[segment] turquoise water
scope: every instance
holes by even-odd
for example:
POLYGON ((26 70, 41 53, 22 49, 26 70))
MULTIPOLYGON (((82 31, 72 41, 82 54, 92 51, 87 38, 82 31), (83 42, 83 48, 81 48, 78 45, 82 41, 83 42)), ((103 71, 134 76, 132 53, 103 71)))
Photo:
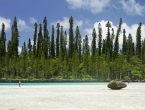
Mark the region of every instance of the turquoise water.
MULTIPOLYGON (((61 86, 66 85, 106 85, 109 83, 107 82, 78 82, 80 83, 76 82, 53 82, 39 83, 25 83, 21 82, 21 85, 32 86, 49 86, 53 85, 53 86, 57 85, 55 86, 60 86, 63 85, 61 86)), ((0 86, 13 86, 18 85, 18 83, 0 83, 0 86)), ((145 85, 145 83, 139 82, 134 82, 132 83, 128 85, 145 85)))

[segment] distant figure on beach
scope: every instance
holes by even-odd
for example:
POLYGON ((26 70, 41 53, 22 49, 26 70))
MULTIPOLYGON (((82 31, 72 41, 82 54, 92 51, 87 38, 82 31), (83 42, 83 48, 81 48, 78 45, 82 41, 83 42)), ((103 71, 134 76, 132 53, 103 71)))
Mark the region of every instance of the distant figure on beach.
POLYGON ((21 87, 20 84, 21 84, 20 79, 18 83, 19 87, 21 87))
POLYGON ((130 82, 132 81, 128 81, 128 84, 132 83, 130 82))

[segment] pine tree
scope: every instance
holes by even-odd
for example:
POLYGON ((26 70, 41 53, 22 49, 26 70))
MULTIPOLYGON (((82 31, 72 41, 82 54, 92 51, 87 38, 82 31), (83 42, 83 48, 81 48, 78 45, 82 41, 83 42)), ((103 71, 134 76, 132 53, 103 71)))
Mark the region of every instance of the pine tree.
POLYGON ((43 51, 45 58, 46 60, 48 56, 49 44, 49 39, 47 38, 45 38, 43 42, 43 51))
POLYGON ((84 40, 83 38, 83 54, 87 52, 88 50, 89 52, 89 45, 88 36, 86 35, 84 40))
POLYGON ((102 49, 101 51, 102 48, 102 28, 100 22, 98 25, 98 34, 99 32, 98 37, 98 51, 99 57, 101 54, 102 49))
POLYGON ((92 48, 91 51, 92 49, 92 56, 94 56, 96 51, 96 40, 97 36, 96 35, 96 31, 94 27, 93 29, 92 38, 93 36, 92 42, 92 46, 91 44, 92 48))
POLYGON ((69 32, 69 58, 72 58, 73 50, 74 48, 73 41, 74 43, 73 39, 74 41, 73 28, 73 17, 71 16, 69 20, 70 25, 69 32))
POLYGON ((54 25, 52 25, 52 30, 51 43, 51 48, 50 52, 52 53, 50 53, 51 57, 55 57, 55 48, 54 35, 54 25))
POLYGON ((18 56, 18 52, 19 40, 19 33, 17 25, 17 20, 15 16, 14 19, 12 27, 12 36, 11 40, 12 42, 12 46, 13 54, 12 55, 18 56))
POLYGON ((130 61, 130 59, 133 55, 133 48, 134 50, 133 44, 132 35, 129 33, 127 41, 127 60, 130 61))
POLYGON ((115 40, 114 49, 114 59, 118 56, 119 46, 119 42, 118 42, 121 29, 122 22, 122 18, 120 18, 119 26, 118 27, 115 40))
POLYGON ((60 37, 59 39, 60 34, 60 30, 59 27, 60 29, 60 24, 58 22, 56 28, 57 28, 57 32, 56 43, 56 56, 60 55, 59 54, 59 50, 60 46, 59 48, 59 43, 60 37))
POLYGON ((140 59, 141 57, 141 29, 142 23, 140 21, 139 26, 137 29, 136 36, 136 54, 140 59))
POLYGON ((12 56, 13 52, 12 47, 12 42, 13 41, 9 40, 7 46, 7 50, 8 58, 12 58, 13 54, 12 56))
POLYGON ((4 23, 2 23, 2 28, 0 37, 1 45, 1 51, 0 49, 1 53, 2 51, 1 56, 5 56, 6 52, 6 40, 5 27, 4 23))
MULTIPOLYGON (((106 42, 106 56, 109 50, 109 53, 111 53, 110 45, 111 45, 110 32, 111 25, 109 21, 108 21, 106 25, 107 29, 107 33, 106 42)), ((110 55, 109 54, 109 56, 110 56, 110 55)))
POLYGON ((49 34, 47 27, 47 19, 48 18, 44 17, 43 24, 44 28, 43 26, 43 32, 44 36, 43 34, 44 39, 47 38, 48 38, 48 34, 49 34))
POLYGON ((142 59, 142 64, 144 64, 145 62, 145 38, 142 42, 142 55, 141 53, 142 57, 141 56, 142 59))
POLYGON ((42 49, 43 36, 42 35, 42 24, 39 24, 39 30, 38 34, 37 47, 37 57, 41 58, 39 57, 41 57, 42 49))
POLYGON ((35 56, 36 58, 37 54, 36 42, 37 36, 37 23, 35 23, 34 26, 35 26, 33 39, 34 44, 33 45, 33 56, 35 56))
POLYGON ((102 54, 105 54, 106 52, 106 39, 103 39, 103 45, 102 50, 102 54))
POLYGON ((78 49, 79 59, 81 62, 81 55, 82 51, 81 44, 82 42, 81 35, 79 35, 78 44, 78 49))
POLYGON ((50 41, 49 34, 47 27, 47 19, 48 18, 44 17, 43 24, 44 25, 43 30, 43 34, 44 38, 42 44, 43 42, 42 46, 42 50, 46 60, 47 56, 48 58, 48 53, 50 46, 49 47, 50 43, 49 39, 50 41))
POLYGON ((64 51, 64 53, 66 53, 66 49, 67 41, 67 34, 65 30, 64 35, 64 39, 63 37, 64 41, 63 45, 64 51))
POLYGON ((112 27, 112 32, 110 42, 110 57, 112 60, 113 56, 113 45, 114 35, 115 37, 114 33, 114 29, 112 27))
POLYGON ((32 53, 32 49, 31 40, 29 37, 28 44, 28 54, 31 54, 32 53))
POLYGON ((65 51, 64 48, 64 39, 63 30, 63 26, 61 26, 60 35, 60 51, 59 49, 60 53, 60 55, 61 61, 63 59, 65 51))
POLYGON ((126 54, 127 50, 127 42, 125 33, 126 33, 125 29, 123 29, 123 43, 122 50, 123 54, 126 54))
POLYGON ((21 54, 24 55, 25 58, 27 54, 27 49, 25 41, 24 44, 23 43, 21 54))

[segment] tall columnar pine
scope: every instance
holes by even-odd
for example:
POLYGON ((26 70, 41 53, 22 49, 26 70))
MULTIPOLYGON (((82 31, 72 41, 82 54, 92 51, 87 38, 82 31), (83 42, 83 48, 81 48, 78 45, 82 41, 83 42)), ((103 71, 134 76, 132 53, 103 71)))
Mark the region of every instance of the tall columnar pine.
POLYGON ((65 30, 64 35, 64 42, 63 47, 66 54, 66 46, 68 41, 67 40, 67 34, 65 30))
POLYGON ((145 38, 142 42, 142 55, 141 53, 142 57, 141 56, 142 59, 142 64, 145 64, 145 38))
POLYGON ((60 49, 59 44, 60 37, 59 39, 60 33, 60 24, 58 22, 56 28, 57 28, 57 32, 56 43, 56 56, 60 55, 59 54, 59 47, 60 49))
POLYGON ((95 28, 93 28, 93 29, 92 38, 93 36, 91 47, 92 45, 91 49, 92 53, 92 56, 94 56, 96 51, 96 40, 97 36, 95 28))
POLYGON ((0 43, 1 41, 0 46, 1 50, 0 48, 1 54, 1 56, 5 56, 6 52, 6 40, 5 27, 4 23, 2 23, 2 28, 0 38, 0 43))
POLYGON ((123 29, 123 43, 122 50, 123 54, 127 55, 126 54, 127 50, 127 42, 125 33, 126 33, 125 29, 123 29))
POLYGON ((119 26, 118 27, 115 40, 114 49, 114 59, 117 58, 119 49, 119 42, 118 42, 121 29, 122 22, 122 18, 120 18, 119 26))
POLYGON ((44 17, 43 24, 43 33, 44 39, 47 38, 48 38, 48 34, 49 34, 47 27, 47 19, 48 18, 44 17))
POLYGON ((78 52, 78 48, 79 40, 80 32, 79 31, 79 27, 77 25, 75 33, 76 35, 74 39, 74 51, 78 52))
POLYGON ((45 38, 43 41, 43 53, 45 57, 46 60, 48 56, 49 46, 49 41, 50 43, 49 38, 45 38))
POLYGON ((89 44, 88 38, 87 34, 83 40, 83 44, 82 51, 83 49, 83 54, 86 53, 87 49, 89 52, 89 47, 88 42, 89 44))
POLYGON ((12 58, 13 54, 12 56, 13 52, 12 47, 12 42, 13 41, 9 40, 7 46, 7 52, 8 58, 12 58))
POLYGON ((22 54, 25 58, 27 54, 27 49, 26 44, 24 41, 22 48, 21 54, 22 54))
POLYGON ((106 55, 109 56, 111 55, 107 55, 107 53, 112 53, 111 52, 110 45, 111 44, 110 35, 110 31, 111 25, 109 21, 108 21, 106 25, 107 29, 107 30, 106 43, 106 55), (108 52, 108 51, 109 51, 110 52, 108 52))
POLYGON ((84 68, 86 72, 86 74, 88 74, 88 70, 89 66, 88 60, 90 52, 89 51, 89 45, 88 36, 86 35, 84 40, 83 38, 83 60, 85 68, 84 68))
POLYGON ((102 52, 101 48, 102 50, 102 28, 100 22, 98 25, 98 51, 99 57, 101 54, 101 50, 102 52))
POLYGON ((142 23, 140 21, 139 26, 137 29, 136 36, 136 54, 140 59, 141 57, 141 29, 142 23))
POLYGON ((74 22, 72 15, 69 20, 70 27, 69 28, 69 58, 73 58, 72 57, 74 46, 74 42, 73 44, 74 40, 73 29, 73 20, 74 22))
POLYGON ((106 39, 103 39, 103 45, 102 50, 102 54, 105 54, 106 52, 106 39))
POLYGON ((28 44, 28 54, 31 54, 32 53, 32 49, 31 40, 29 37, 28 44))
POLYGON ((64 39, 63 30, 63 26, 61 26, 60 35, 60 51, 59 49, 61 56, 60 54, 61 58, 62 60, 63 58, 65 53, 64 44, 64 39))
POLYGON ((81 36, 80 34, 79 37, 78 47, 79 59, 81 62, 81 58, 82 54, 81 55, 82 51, 81 45, 82 41, 81 36))
POLYGON ((42 47, 43 45, 42 49, 44 50, 42 50, 45 57, 46 59, 48 57, 49 43, 50 43, 49 39, 50 41, 49 34, 47 27, 47 19, 48 18, 44 17, 43 24, 43 33, 44 39, 43 38, 43 43, 42 47))
POLYGON ((115 37, 114 33, 114 29, 112 27, 112 32, 110 42, 110 57, 112 60, 113 56, 113 45, 114 35, 115 37))
POLYGON ((0 38, 0 59, 3 55, 3 51, 2 53, 3 47, 2 43, 3 43, 0 38))
POLYGON ((41 58, 39 57, 41 57, 42 49, 43 36, 42 35, 42 24, 39 24, 39 30, 38 34, 37 47, 37 57, 41 58))
POLYGON ((79 27, 77 25, 75 33, 76 35, 74 39, 74 51, 78 53, 79 57, 80 60, 81 54, 81 37, 79 29, 79 27))
POLYGON ((12 28, 12 39, 11 37, 12 44, 12 48, 13 54, 12 55, 18 56, 18 52, 19 40, 19 33, 17 25, 17 20, 15 16, 14 19, 13 24, 11 30, 12 28))
POLYGON ((55 57, 55 48, 54 35, 54 25, 52 25, 52 30, 51 41, 50 54, 50 55, 52 58, 55 57))
POLYGON ((134 49, 133 44, 132 35, 129 33, 127 41, 127 60, 130 61, 130 59, 133 55, 133 51, 134 49))
POLYGON ((33 40, 34 44, 33 45, 33 56, 35 56, 36 58, 37 54, 36 42, 37 36, 37 26, 38 26, 36 22, 34 25, 35 26, 34 31, 33 40))

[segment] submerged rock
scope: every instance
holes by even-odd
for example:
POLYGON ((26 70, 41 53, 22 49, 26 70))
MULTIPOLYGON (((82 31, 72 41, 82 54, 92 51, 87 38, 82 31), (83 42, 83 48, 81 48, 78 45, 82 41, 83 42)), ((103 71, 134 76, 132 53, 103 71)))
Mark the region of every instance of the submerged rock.
POLYGON ((118 81, 112 80, 107 86, 108 88, 115 89, 121 89, 126 87, 127 86, 124 82, 120 81, 118 81))

